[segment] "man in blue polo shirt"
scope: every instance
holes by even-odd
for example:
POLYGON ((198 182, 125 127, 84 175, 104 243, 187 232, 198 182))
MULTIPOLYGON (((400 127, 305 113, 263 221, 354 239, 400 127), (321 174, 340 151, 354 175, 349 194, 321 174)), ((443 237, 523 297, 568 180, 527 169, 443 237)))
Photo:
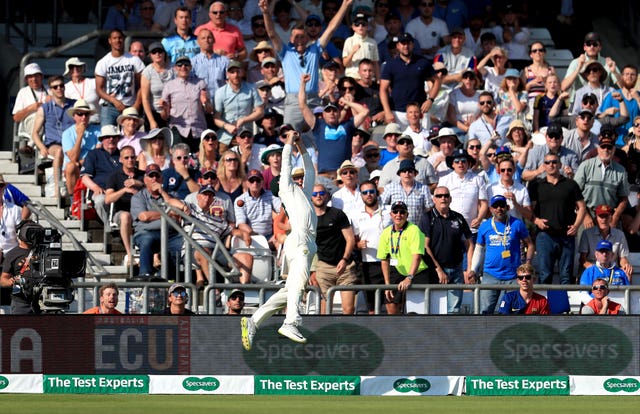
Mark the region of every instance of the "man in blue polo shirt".
POLYGON ((406 117, 406 105, 413 102, 420 102, 422 114, 428 112, 439 91, 442 80, 440 73, 434 77, 434 85, 430 88, 429 95, 425 94, 424 82, 435 74, 431 63, 424 56, 414 54, 414 37, 407 32, 398 37, 396 45, 399 55, 383 64, 381 70, 380 93, 380 100, 384 109, 386 123, 397 122, 403 130, 409 126, 406 117))
MULTIPOLYGON (((329 102, 323 109, 321 117, 317 118, 307 104, 305 89, 301 89, 298 97, 299 101, 297 110, 302 114, 304 121, 312 131, 318 152, 318 174, 334 180, 338 169, 343 161, 351 158, 351 140, 356 128, 360 127, 369 113, 368 109, 359 103, 341 98, 338 104, 351 110, 353 117, 340 124, 340 109, 336 104, 329 102)), ((304 87, 311 78, 308 73, 301 76, 300 86, 304 87)))
POLYGON ((285 101, 284 122, 293 125, 297 130, 302 126, 303 120, 298 103, 298 94, 300 87, 300 81, 302 74, 310 74, 310 79, 306 86, 306 92, 309 99, 309 105, 314 107, 320 105, 320 100, 318 96, 319 80, 319 66, 322 52, 336 30, 353 0, 345 0, 336 14, 329 23, 326 29, 319 39, 309 44, 309 38, 303 26, 296 26, 291 31, 289 44, 284 45, 275 30, 274 20, 269 9, 269 2, 265 0, 260 0, 258 4, 263 15, 267 32, 282 63, 284 75, 286 96, 285 101))
MULTIPOLYGON (((478 274, 484 257, 482 284, 499 285, 516 284, 516 271, 521 263, 521 243, 524 242, 526 246, 526 264, 531 262, 535 252, 535 246, 523 221, 508 215, 509 208, 506 198, 501 195, 494 195, 490 201, 490 207, 492 218, 483 222, 479 227, 476 245, 472 260, 472 275, 478 274)), ((484 289, 480 293, 482 314, 493 314, 504 291, 484 289)))

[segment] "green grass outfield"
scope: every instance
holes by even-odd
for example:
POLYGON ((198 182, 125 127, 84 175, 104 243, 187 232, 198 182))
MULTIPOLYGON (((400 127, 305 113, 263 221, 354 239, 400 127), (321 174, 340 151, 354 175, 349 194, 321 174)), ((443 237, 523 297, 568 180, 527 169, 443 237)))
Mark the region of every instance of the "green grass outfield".
POLYGON ((290 414, 377 413, 465 413, 516 414, 531 413, 540 414, 561 413, 565 414, 572 413, 588 414, 593 413, 637 413, 640 406, 640 396, 504 397, 437 397, 433 396, 395 397, 377 397, 361 396, 341 397, 319 396, 183 395, 47 395, 25 394, 1 394, 0 399, 0 411, 4 414, 26 414, 35 413, 72 414, 77 413, 88 414, 122 414, 171 413, 180 414, 215 413, 290 414))

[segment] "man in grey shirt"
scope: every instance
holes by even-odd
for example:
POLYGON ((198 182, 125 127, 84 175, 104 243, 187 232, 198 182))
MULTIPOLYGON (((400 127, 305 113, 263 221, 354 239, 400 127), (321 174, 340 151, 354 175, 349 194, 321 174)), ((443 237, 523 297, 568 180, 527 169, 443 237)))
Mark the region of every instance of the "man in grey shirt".
POLYGON ((544 158, 546 154, 553 152, 559 155, 562 166, 561 174, 569 178, 573 178, 578 167, 579 161, 578 155, 570 149, 562 145, 563 139, 563 131, 561 126, 555 123, 548 126, 546 133, 546 145, 535 145, 529 152, 522 176, 523 181, 531 181, 539 177, 543 177, 546 175, 544 171, 544 158))

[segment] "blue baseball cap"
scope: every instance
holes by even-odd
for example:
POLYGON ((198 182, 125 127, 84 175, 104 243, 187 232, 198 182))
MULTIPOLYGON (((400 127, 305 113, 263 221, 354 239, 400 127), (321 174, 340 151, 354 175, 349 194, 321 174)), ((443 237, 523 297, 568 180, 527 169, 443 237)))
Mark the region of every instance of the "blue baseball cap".
POLYGON ((602 240, 597 244, 596 249, 598 251, 612 251, 613 249, 613 245, 610 241, 606 240, 602 240))
POLYGON ((494 195, 490 200, 490 206, 493 207, 496 203, 500 202, 504 202, 506 205, 507 199, 502 195, 494 195))

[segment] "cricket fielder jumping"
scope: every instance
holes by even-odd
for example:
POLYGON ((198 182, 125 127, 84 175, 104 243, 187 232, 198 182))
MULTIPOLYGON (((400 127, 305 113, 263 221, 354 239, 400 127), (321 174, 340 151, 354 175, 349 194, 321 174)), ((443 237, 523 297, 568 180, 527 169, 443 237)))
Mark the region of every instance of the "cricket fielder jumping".
POLYGON ((286 136, 286 141, 282 154, 282 164, 279 187, 279 196, 287 211, 291 229, 284 242, 283 250, 288 270, 288 276, 284 287, 277 292, 253 314, 251 318, 245 317, 241 319, 242 342, 243 346, 248 352, 251 348, 256 331, 263 322, 276 312, 286 307, 286 315, 283 325, 278 329, 278 333, 298 343, 306 343, 307 339, 298 331, 298 326, 301 322, 299 307, 310 273, 311 262, 317 250, 316 239, 317 217, 310 199, 315 180, 315 172, 311 159, 302 142, 300 135, 297 131, 289 131, 286 136), (291 155, 292 145, 296 145, 303 159, 304 173, 304 181, 301 188, 292 179, 291 155))

